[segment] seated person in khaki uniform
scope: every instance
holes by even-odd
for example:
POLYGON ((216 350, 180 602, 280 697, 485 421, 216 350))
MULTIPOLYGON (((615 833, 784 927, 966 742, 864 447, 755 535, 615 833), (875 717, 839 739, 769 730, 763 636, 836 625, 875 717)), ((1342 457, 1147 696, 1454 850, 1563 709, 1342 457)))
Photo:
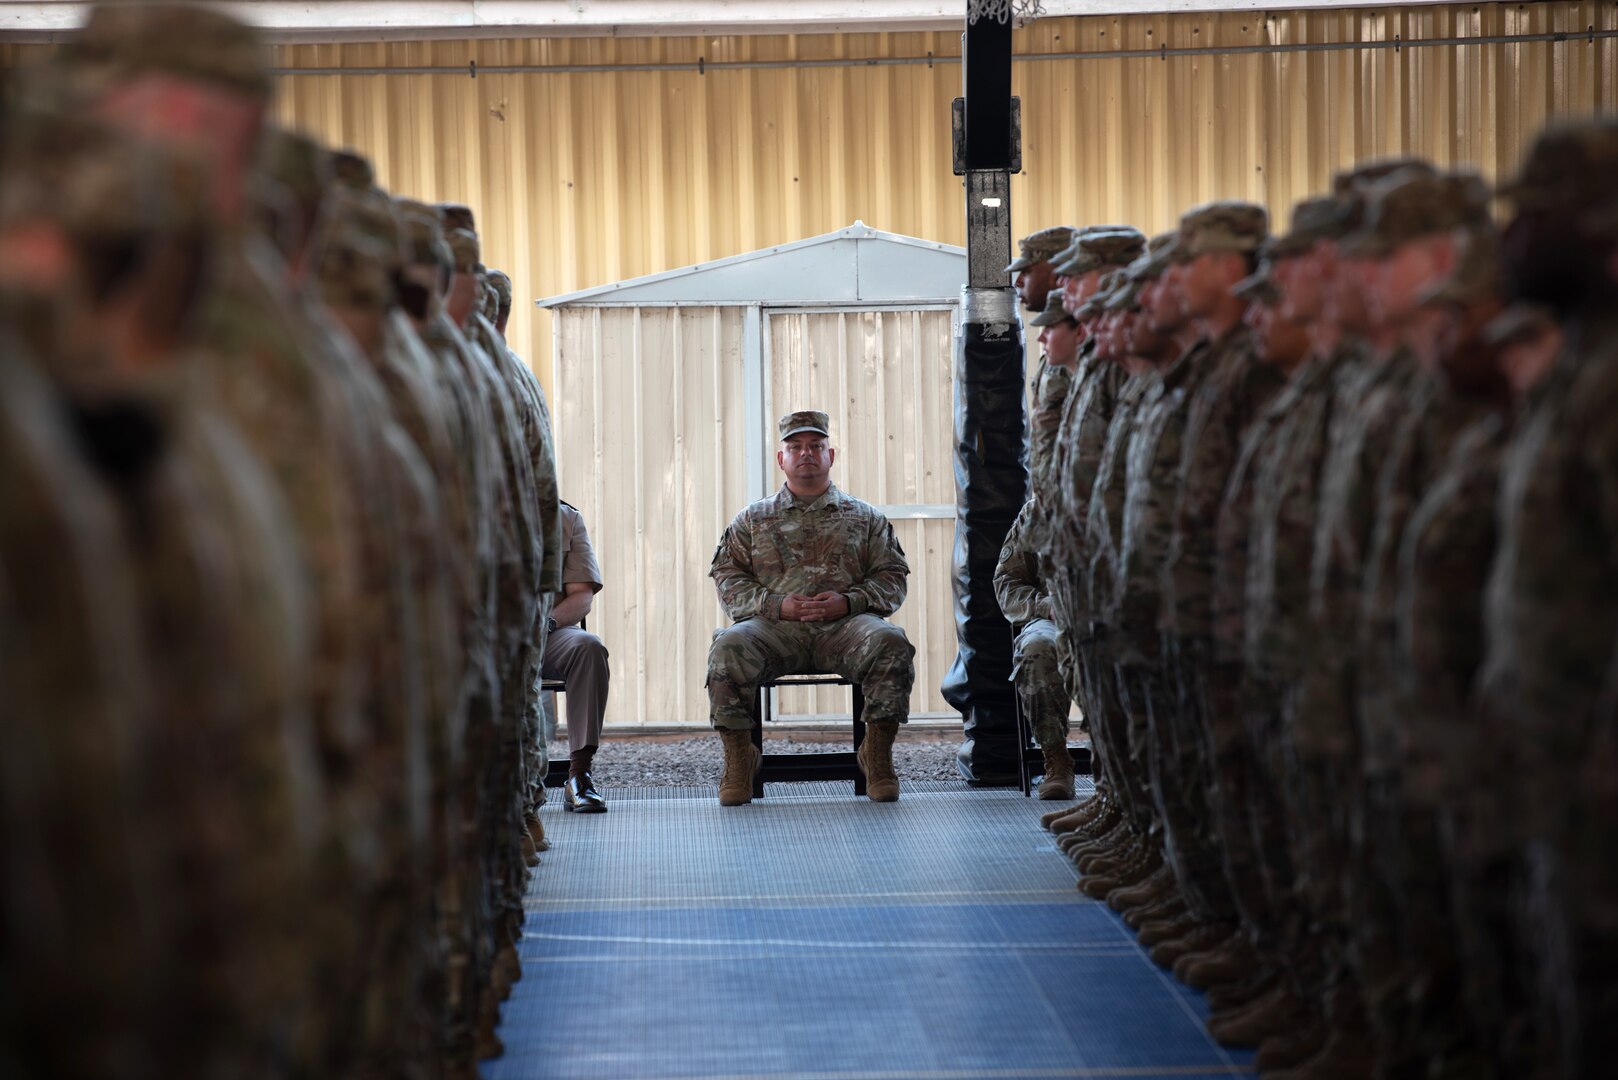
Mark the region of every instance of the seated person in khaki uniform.
POLYGON ((867 733, 858 756, 871 801, 895 801, 900 791, 890 754, 899 725, 907 721, 915 651, 902 630, 885 620, 905 598, 908 566, 889 521, 875 508, 840 491, 829 479, 834 459, 825 412, 792 412, 778 422, 782 443, 776 459, 787 480, 780 491, 741 510, 722 536, 710 571, 725 610, 736 623, 716 634, 709 653, 707 680, 713 726, 722 732, 725 762, 719 788, 721 806, 750 803, 759 751, 751 744, 752 703, 758 683, 781 675, 810 671, 832 671, 862 686, 867 733))
POLYGON ((595 594, 603 588, 601 572, 581 514, 566 502, 560 503, 563 558, 562 591, 554 600, 541 677, 566 682, 567 730, 570 753, 569 776, 563 791, 565 810, 589 813, 606 812, 606 802, 594 786, 590 771, 600 738, 609 689, 608 652, 600 638, 577 625, 589 614, 595 594))

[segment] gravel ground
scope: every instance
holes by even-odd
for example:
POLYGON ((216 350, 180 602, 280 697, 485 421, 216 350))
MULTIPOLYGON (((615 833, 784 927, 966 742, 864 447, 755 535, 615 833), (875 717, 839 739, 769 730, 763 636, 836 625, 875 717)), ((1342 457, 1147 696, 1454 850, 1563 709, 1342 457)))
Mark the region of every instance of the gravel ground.
MULTIPOLYGON (((593 777, 599 787, 677 787, 716 784, 721 770, 722 754, 720 739, 712 733, 667 741, 638 738, 605 742, 594 759, 593 777)), ((894 747, 895 768, 902 780, 960 780, 955 764, 955 756, 960 744, 960 736, 913 738, 901 737, 894 747)), ((771 738, 765 746, 770 753, 826 752, 853 748, 850 742, 826 742, 771 738)), ((567 744, 554 742, 549 745, 551 760, 566 760, 567 744)))

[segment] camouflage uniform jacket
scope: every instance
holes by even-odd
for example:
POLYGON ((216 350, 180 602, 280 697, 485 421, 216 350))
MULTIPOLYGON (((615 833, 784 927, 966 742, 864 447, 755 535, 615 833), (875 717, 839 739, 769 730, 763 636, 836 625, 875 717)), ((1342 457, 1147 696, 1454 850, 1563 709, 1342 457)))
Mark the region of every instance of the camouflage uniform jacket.
POLYGON ((1491 412, 1488 400, 1455 394, 1435 376, 1423 370, 1415 375, 1405 412, 1377 478, 1375 514, 1360 596, 1357 684, 1362 761, 1370 772, 1380 775, 1396 770, 1402 756, 1399 708, 1400 664, 1396 641, 1396 612, 1399 602, 1399 545, 1416 505, 1445 461, 1456 438, 1482 415, 1491 412))
POLYGON ((1086 528, 1089 504, 1118 392, 1126 374, 1117 365, 1095 358, 1093 344, 1088 342, 1081 348, 1078 370, 1063 410, 1062 424, 1053 454, 1051 500, 1045 512, 1049 527, 1049 546, 1054 569, 1051 584, 1054 620, 1073 634, 1085 634, 1089 622, 1086 599, 1090 558, 1086 528))
POLYGON ((1456 438, 1448 456, 1412 513, 1398 548, 1395 623, 1401 713, 1410 719, 1401 761, 1404 792, 1424 806, 1453 805, 1478 778, 1477 769, 1492 758, 1479 745, 1481 723, 1470 705, 1472 685, 1483 658, 1483 596, 1498 537, 1495 513, 1500 461, 1509 429, 1507 416, 1493 410, 1477 418, 1456 438))
POLYGON ((1030 414, 1030 473, 1033 492, 1049 491, 1053 478, 1051 473, 1054 449, 1061 425, 1064 406, 1074 383, 1074 373, 1070 368, 1051 364, 1042 356, 1034 387, 1035 391, 1033 407, 1030 414))
MULTIPOLYGON (((1559 776, 1589 755, 1589 736, 1612 717, 1597 712, 1618 637, 1618 436, 1618 317, 1609 315, 1571 323, 1559 366, 1526 415, 1503 460, 1499 508, 1500 547, 1486 591, 1487 656, 1480 677, 1484 696, 1518 732, 1532 732, 1520 748, 1534 771, 1547 778, 1559 776)), ((1547 793, 1566 798, 1565 790, 1547 793)))
POLYGON ((1118 643, 1140 662, 1160 659, 1162 637, 1159 631, 1161 573, 1171 545, 1172 512, 1189 396, 1187 390, 1195 373, 1187 354, 1171 365, 1148 393, 1128 447, 1127 487, 1116 590, 1117 623, 1124 638, 1118 643))
MULTIPOLYGON (((1162 388, 1162 375, 1155 370, 1129 376, 1121 386, 1108 430, 1086 518, 1090 556, 1087 599, 1087 610, 1093 627, 1116 628, 1118 592, 1118 566, 1127 484, 1127 450, 1142 410, 1162 388)), ((1112 644, 1117 644, 1118 637, 1113 633, 1106 639, 1112 644)))
POLYGON ((897 610, 905 598, 909 566, 888 519, 872 506, 843 492, 834 485, 813 501, 802 505, 785 485, 776 493, 743 509, 725 530, 716 549, 710 571, 727 614, 735 621, 756 617, 779 619, 782 600, 791 595, 816 595, 830 590, 847 596, 851 615, 866 613, 887 617, 897 610))
POLYGON ((1407 407, 1416 370, 1410 352, 1401 348, 1386 357, 1369 357, 1339 368, 1336 397, 1328 429, 1327 453, 1321 470, 1310 567, 1308 618, 1299 641, 1303 643, 1301 697, 1293 732, 1302 753, 1328 755, 1360 752, 1354 714, 1356 700, 1354 644, 1357 640, 1361 592, 1375 521, 1378 474, 1390 454, 1407 407))
POLYGON ((1238 326, 1217 339, 1193 345, 1192 372, 1186 387, 1188 399, 1172 516, 1172 537, 1162 570, 1160 628, 1183 637, 1210 638, 1213 632, 1213 599, 1218 515, 1225 487, 1238 456, 1243 433, 1281 386, 1281 375, 1272 365, 1259 363, 1253 355, 1246 328, 1238 326))
MULTIPOLYGON (((1260 445, 1252 447, 1255 456, 1246 485, 1247 516, 1220 522, 1227 561, 1220 568, 1241 574, 1221 586, 1225 596, 1222 605, 1228 636, 1220 635, 1221 660, 1245 663, 1256 675, 1280 682, 1298 669, 1297 640, 1307 614, 1308 580, 1320 475, 1327 448, 1327 435, 1339 368, 1358 356, 1356 347, 1338 347, 1326 358, 1310 357, 1272 405, 1273 429, 1260 445)), ((1234 514, 1242 496, 1233 483, 1226 506, 1234 514)))
POLYGON ((999 557, 994 577, 995 594, 1001 609, 1015 634, 1035 619, 1051 619, 1051 602, 1045 583, 1049 569, 1049 559, 1033 541, 1034 522, 1038 516, 1037 497, 1025 502, 1008 535, 999 557))

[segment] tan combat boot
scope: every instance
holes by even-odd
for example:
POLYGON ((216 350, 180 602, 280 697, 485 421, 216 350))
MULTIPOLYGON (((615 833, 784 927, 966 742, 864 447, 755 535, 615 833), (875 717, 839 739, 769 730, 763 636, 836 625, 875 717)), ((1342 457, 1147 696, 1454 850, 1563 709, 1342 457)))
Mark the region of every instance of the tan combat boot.
POLYGON ((721 806, 736 806, 750 803, 753 796, 753 780, 760 763, 761 751, 751 743, 751 731, 743 729, 720 729, 724 753, 723 768, 719 783, 719 801, 721 806))
POLYGON ((1058 737, 1042 747, 1044 766, 1044 777, 1036 792, 1040 800, 1070 800, 1074 798, 1075 776, 1071 754, 1067 747, 1065 737, 1058 737))
POLYGON ((867 796, 872 802, 893 802, 899 799, 899 782, 892 760, 892 750, 899 726, 897 721, 870 722, 857 757, 858 763, 866 778, 867 796))

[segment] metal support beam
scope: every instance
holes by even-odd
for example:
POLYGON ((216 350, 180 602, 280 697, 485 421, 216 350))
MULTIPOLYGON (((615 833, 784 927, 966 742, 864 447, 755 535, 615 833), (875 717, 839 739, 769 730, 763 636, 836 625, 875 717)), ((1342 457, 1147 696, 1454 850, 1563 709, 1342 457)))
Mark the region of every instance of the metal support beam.
POLYGON ((1025 497, 1027 482, 1024 424, 1024 346, 1006 266, 1010 259, 1010 175, 1020 167, 1020 117, 1011 93, 1012 21, 982 18, 969 22, 963 38, 963 97, 954 106, 955 172, 965 177, 968 273, 955 347, 955 412, 957 511, 954 569, 958 654, 941 687, 944 698, 962 714, 964 739, 957 756, 959 770, 970 783, 1011 786, 1020 782, 1012 673, 1012 634, 994 595, 993 576, 1000 549, 1025 497))

